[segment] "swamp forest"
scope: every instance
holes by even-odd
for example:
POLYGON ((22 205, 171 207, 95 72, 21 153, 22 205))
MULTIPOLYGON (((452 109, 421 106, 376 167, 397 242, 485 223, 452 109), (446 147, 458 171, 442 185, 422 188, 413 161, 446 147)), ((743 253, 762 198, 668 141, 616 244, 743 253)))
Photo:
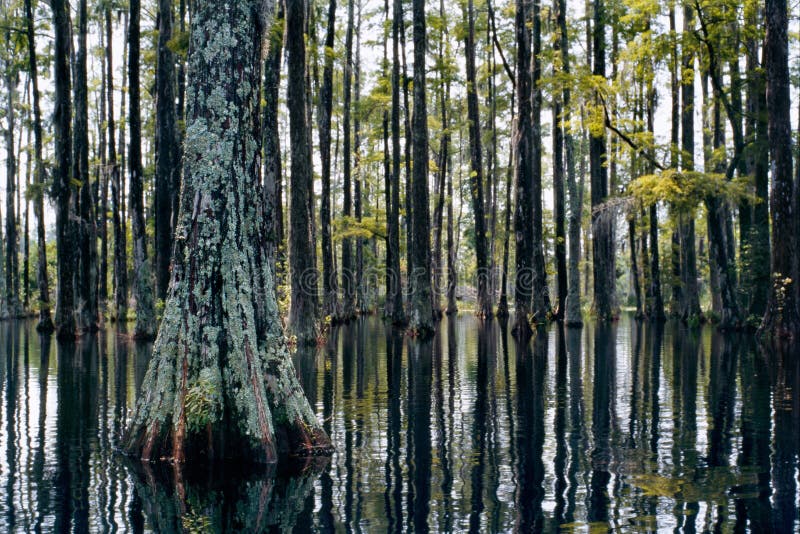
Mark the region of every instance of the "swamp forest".
POLYGON ((800 20, 800 7, 783 0, 51 0, 0 0, 0 326, 0 532, 800 532, 800 20))

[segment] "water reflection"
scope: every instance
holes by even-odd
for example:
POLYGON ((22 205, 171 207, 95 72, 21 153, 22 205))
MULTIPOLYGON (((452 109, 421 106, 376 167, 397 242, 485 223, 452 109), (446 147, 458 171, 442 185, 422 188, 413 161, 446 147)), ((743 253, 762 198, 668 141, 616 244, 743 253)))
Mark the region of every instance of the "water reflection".
POLYGON ((721 335, 708 328, 694 331, 676 324, 646 325, 625 318, 615 325, 574 330, 552 325, 521 345, 504 324, 465 316, 444 320, 433 338, 423 342, 386 327, 376 318, 365 318, 332 331, 325 346, 298 351, 294 357, 297 373, 337 450, 329 462, 262 471, 224 466, 178 470, 163 466, 147 469, 113 452, 141 385, 151 348, 111 329, 66 345, 37 334, 30 323, 0 323, 0 531, 220 531, 225 530, 318 532, 427 531, 517 532, 610 530, 635 532, 656 530, 789 532, 798 530, 798 450, 800 446, 800 367, 795 358, 781 358, 742 335, 721 335))

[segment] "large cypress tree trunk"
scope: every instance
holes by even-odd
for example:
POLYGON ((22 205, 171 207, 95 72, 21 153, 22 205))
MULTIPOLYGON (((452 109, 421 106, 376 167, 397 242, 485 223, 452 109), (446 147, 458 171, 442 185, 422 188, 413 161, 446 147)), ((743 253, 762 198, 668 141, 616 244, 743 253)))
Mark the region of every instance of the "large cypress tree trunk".
POLYGON ((515 143, 515 185, 517 193, 514 227, 516 249, 515 310, 513 330, 520 337, 530 336, 531 330, 528 320, 532 296, 532 285, 531 274, 533 250, 532 236, 533 214, 532 183, 533 179, 531 166, 532 158, 530 56, 530 36, 527 24, 528 20, 528 2, 524 0, 516 0, 515 32, 517 47, 517 75, 516 88, 518 101, 517 128, 515 143))
POLYGON ((291 191, 290 208, 291 212, 290 253, 291 299, 288 322, 288 332, 296 337, 299 343, 308 344, 315 343, 318 335, 317 314, 317 280, 311 214, 313 191, 311 187, 312 169, 306 88, 305 9, 302 2, 288 2, 286 6, 286 43, 288 55, 288 83, 287 88, 290 125, 291 155, 291 191))
MULTIPOLYGON (((201 0, 194 3, 190 42, 185 174, 171 283, 163 320, 131 426, 122 442, 126 451, 145 460, 170 458, 177 462, 217 458, 233 458, 257 462, 274 462, 280 450, 299 455, 330 451, 330 445, 299 384, 282 334, 267 256, 262 194, 251 194, 260 188, 259 148, 260 124, 259 110, 262 40, 266 20, 260 0, 221 3, 201 0)), ((295 14, 290 2, 287 15, 291 23, 295 14)))
POLYGON ((391 252, 387 257, 387 293, 385 307, 385 315, 393 323, 397 325, 405 324, 406 320, 402 294, 402 287, 400 267, 400 224, 399 220, 400 198, 399 190, 400 186, 401 155, 400 142, 400 57, 399 52, 400 28, 403 23, 401 0, 394 0, 393 9, 392 34, 392 55, 391 94, 392 103, 391 124, 392 152, 391 203, 388 226, 388 246, 391 252))
POLYGON ((169 280, 169 266, 171 258, 172 238, 174 233, 172 207, 173 188, 175 183, 179 183, 180 168, 176 124, 175 93, 175 55, 169 47, 169 43, 173 35, 173 2, 169 0, 158 0, 158 29, 156 91, 155 157, 156 161, 154 197, 155 233, 154 255, 155 259, 156 299, 166 299, 169 280))
POLYGON ((78 47, 75 63, 75 79, 74 156, 73 165, 75 178, 81 183, 78 202, 80 211, 77 230, 79 246, 79 268, 76 273, 77 311, 80 330, 91 332, 99 329, 99 321, 97 297, 97 245, 96 218, 92 185, 89 173, 89 165, 87 61, 87 49, 88 17, 86 0, 80 0, 79 5, 79 18, 78 47))
POLYGON ((58 338, 63 340, 74 339, 76 332, 74 301, 74 276, 76 243, 71 215, 72 190, 71 171, 72 146, 69 51, 70 47, 70 28, 68 3, 63 0, 51 1, 55 38, 54 54, 55 110, 53 118, 55 139, 55 161, 53 190, 56 201, 56 229, 58 277, 56 318, 55 322, 58 338))
POLYGON ((150 266, 148 257, 146 227, 144 217, 143 192, 143 176, 141 146, 140 92, 139 82, 140 59, 140 13, 141 5, 139 0, 131 0, 128 39, 129 59, 128 63, 129 77, 129 125, 130 129, 129 152, 129 165, 130 207, 131 213, 134 262, 134 285, 133 290, 136 306, 136 322, 133 337, 140 339, 152 339, 156 332, 156 327, 150 266))
POLYGON ((791 278, 794 271, 797 251, 796 242, 792 235, 796 228, 793 210, 795 205, 792 165, 792 147, 790 113, 790 90, 788 56, 788 24, 787 5, 785 0, 766 0, 766 35, 764 43, 764 59, 766 78, 769 144, 773 175, 773 189, 770 203, 772 224, 772 237, 771 270, 773 278, 761 331, 777 337, 786 337, 796 340, 800 338, 800 319, 798 312, 795 285, 797 281, 791 278))
POLYGON ((484 183, 483 176, 480 123, 475 62, 475 26, 473 2, 469 0, 467 6, 467 30, 465 34, 467 101, 467 107, 471 170, 470 175, 470 188, 475 226, 475 248, 477 275, 477 291, 476 314, 483 319, 491 316, 491 298, 489 294, 489 287, 490 275, 487 249, 486 224, 483 188, 484 183))
MULTIPOLYGON (((614 271, 612 267, 615 261, 615 249, 613 240, 614 210, 605 205, 608 195, 608 175, 606 165, 607 157, 605 135, 605 128, 601 132, 591 132, 589 145, 590 151, 591 195, 592 215, 592 240, 594 291, 593 309, 599 321, 607 321, 614 318, 616 305, 615 278, 611 276, 614 271)), ((602 0, 594 0, 593 51, 593 75, 605 78, 605 8, 602 0)))
POLYGON ((334 260, 333 246, 331 232, 331 157, 330 153, 333 80, 333 72, 336 1, 331 0, 329 4, 324 60, 323 78, 319 98, 318 127, 321 167, 321 180, 322 186, 320 215, 321 229, 323 278, 323 315, 328 316, 336 322, 340 319, 341 312, 338 301, 338 283, 334 260))
POLYGON ((44 195, 45 171, 43 161, 43 135, 38 83, 38 64, 36 55, 32 0, 25 0, 25 7, 28 44, 28 64, 31 80, 34 140, 34 160, 35 170, 34 174, 35 194, 33 201, 34 205, 34 212, 37 222, 37 284, 39 291, 39 317, 36 329, 41 332, 51 332, 54 327, 50 312, 49 283, 47 272, 47 262, 44 211, 44 195))
POLYGON ((430 223, 428 185, 428 136, 426 94, 426 74, 425 69, 427 46, 425 0, 413 0, 414 79, 413 84, 414 110, 412 120, 413 144, 412 207, 412 227, 413 245, 411 255, 409 319, 409 327, 412 333, 422 336, 427 336, 433 333, 434 327, 431 292, 430 253, 430 223))

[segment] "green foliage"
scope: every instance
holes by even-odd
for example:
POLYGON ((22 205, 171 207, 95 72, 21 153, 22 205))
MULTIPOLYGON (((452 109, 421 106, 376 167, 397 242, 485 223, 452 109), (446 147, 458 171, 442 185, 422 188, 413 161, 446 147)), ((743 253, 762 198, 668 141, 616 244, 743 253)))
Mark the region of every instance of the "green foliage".
POLYGON ((206 367, 200 371, 198 378, 188 387, 185 397, 184 403, 187 427, 190 432, 198 432, 217 419, 217 408, 220 402, 219 373, 215 370, 206 367))
POLYGON ((334 241, 340 241, 344 239, 370 239, 375 238, 386 239, 387 234, 387 230, 385 214, 381 213, 380 216, 362 217, 361 222, 350 216, 344 216, 338 217, 333 221, 334 229, 332 236, 334 241))
POLYGON ((744 179, 727 180, 723 174, 694 171, 680 171, 673 169, 668 169, 658 174, 644 175, 633 180, 628 187, 628 192, 637 200, 646 206, 652 205, 661 201, 667 202, 679 212, 690 213, 697 207, 698 203, 707 198, 719 198, 734 202, 738 202, 743 199, 747 199, 754 203, 758 200, 748 191, 748 181, 744 179))

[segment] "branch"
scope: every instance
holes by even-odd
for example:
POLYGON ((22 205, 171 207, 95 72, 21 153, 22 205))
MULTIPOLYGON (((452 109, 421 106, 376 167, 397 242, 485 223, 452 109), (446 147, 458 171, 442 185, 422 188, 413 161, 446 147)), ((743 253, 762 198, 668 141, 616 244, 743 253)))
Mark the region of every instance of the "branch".
POLYGON ((603 107, 605 120, 605 126, 613 132, 636 152, 640 154, 657 168, 663 171, 667 169, 653 157, 649 152, 642 148, 632 139, 626 134, 613 125, 609 113, 607 104, 604 98, 598 94, 603 107))
POLYGON ((505 70, 512 84, 512 88, 516 89, 516 83, 515 76, 506 59, 497 37, 496 25, 494 11, 490 0, 487 0, 487 5, 492 31, 492 39, 495 47, 499 54, 505 70))

